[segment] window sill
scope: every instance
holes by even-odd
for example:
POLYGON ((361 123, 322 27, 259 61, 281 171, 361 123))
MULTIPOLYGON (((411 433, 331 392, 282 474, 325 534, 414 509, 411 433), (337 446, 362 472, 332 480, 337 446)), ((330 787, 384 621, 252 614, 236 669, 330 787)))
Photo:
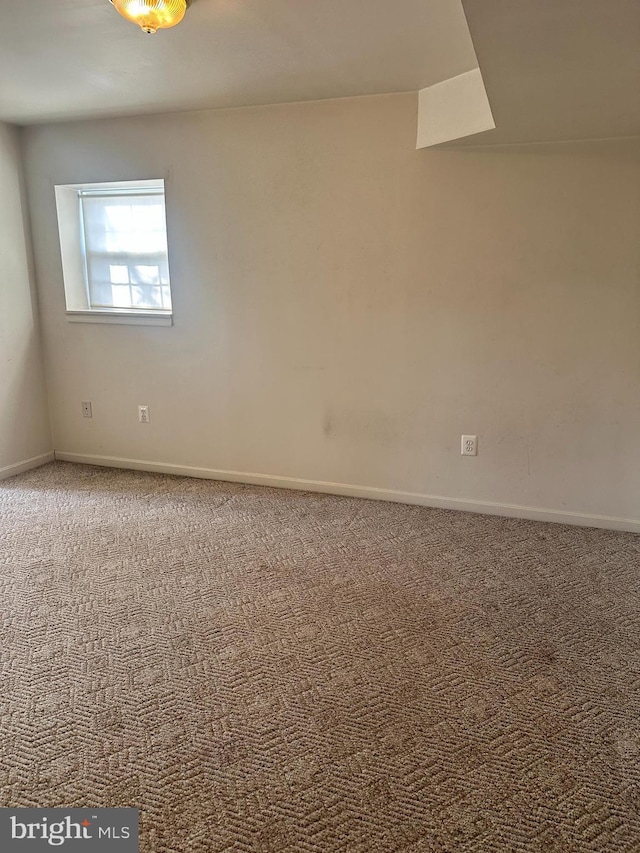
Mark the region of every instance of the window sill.
POLYGON ((172 312, 136 312, 112 310, 83 310, 76 311, 66 310, 67 320, 71 322, 133 325, 172 326, 172 312))

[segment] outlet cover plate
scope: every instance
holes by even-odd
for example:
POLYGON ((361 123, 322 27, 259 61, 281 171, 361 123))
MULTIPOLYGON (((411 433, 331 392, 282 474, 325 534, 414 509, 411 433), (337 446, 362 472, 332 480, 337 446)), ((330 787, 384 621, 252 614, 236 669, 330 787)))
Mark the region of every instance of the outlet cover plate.
POLYGON ((461 455, 468 456, 477 456, 477 446, 478 444, 477 435, 461 435, 461 455))

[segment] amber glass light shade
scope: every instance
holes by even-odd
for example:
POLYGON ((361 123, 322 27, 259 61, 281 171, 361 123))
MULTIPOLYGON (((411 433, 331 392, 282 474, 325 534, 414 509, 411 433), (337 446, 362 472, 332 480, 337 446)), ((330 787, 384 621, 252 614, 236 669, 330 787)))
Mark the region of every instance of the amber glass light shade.
POLYGON ((155 33, 158 29, 174 27, 184 18, 187 6, 187 0, 110 0, 118 12, 125 18, 133 23, 138 24, 145 33, 155 33))

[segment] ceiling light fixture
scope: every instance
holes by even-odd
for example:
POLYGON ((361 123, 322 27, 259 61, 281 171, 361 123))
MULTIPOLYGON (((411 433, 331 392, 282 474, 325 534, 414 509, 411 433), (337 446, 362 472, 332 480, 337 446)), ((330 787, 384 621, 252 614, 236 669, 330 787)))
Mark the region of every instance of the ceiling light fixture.
POLYGON ((109 0, 116 9, 124 18, 133 23, 138 24, 145 33, 151 34, 162 28, 170 28, 178 24, 183 18, 190 0, 109 0))

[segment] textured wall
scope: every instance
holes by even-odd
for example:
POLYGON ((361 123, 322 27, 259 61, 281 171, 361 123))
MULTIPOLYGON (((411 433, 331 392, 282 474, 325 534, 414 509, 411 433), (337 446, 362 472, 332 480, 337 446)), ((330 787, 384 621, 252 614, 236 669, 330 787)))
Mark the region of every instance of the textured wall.
POLYGON ((56 450, 369 486, 455 498, 640 519, 640 203, 640 148, 638 142, 473 150, 415 151, 417 95, 401 95, 38 127, 25 131, 26 161, 56 450), (168 329, 67 323, 65 316, 53 184, 165 176, 175 325, 168 329), (460 433, 479 434, 478 458, 459 456, 460 433), (151 424, 137 424, 136 404, 150 405, 151 424), (93 400, 94 420, 81 419, 80 400, 93 400))
POLYGON ((41 352, 37 326, 37 311, 31 285, 30 252, 23 213, 20 154, 18 131, 5 124, 0 124, 0 469, 16 465, 52 450, 41 352))

